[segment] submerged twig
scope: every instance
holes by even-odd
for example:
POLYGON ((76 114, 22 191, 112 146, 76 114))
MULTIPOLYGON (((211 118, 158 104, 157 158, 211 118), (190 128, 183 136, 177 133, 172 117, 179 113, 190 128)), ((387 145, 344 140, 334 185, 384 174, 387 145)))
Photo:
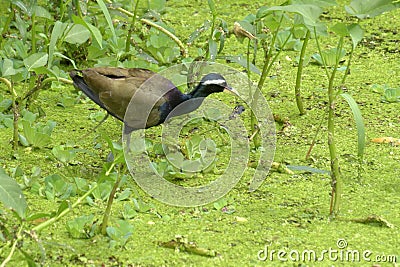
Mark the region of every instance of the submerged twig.
POLYGON ((187 57, 187 54, 186 49, 182 42, 180 41, 178 37, 177 37, 172 33, 166 29, 159 25, 149 20, 143 18, 139 20, 143 23, 153 27, 165 34, 173 40, 180 48, 180 49, 182 56, 187 57))
POLYGON ((167 248, 171 248, 176 250, 177 251, 181 251, 190 253, 202 256, 211 257, 215 257, 219 254, 214 250, 212 250, 204 248, 198 247, 196 243, 194 242, 189 242, 185 237, 178 235, 175 239, 165 242, 158 242, 158 245, 167 248))
POLYGON ((28 98, 33 94, 39 90, 47 83, 54 81, 60 81, 67 84, 73 84, 73 81, 72 81, 68 79, 57 77, 49 77, 45 79, 41 82, 41 83, 37 85, 28 92, 26 94, 23 98, 23 100, 27 99, 28 98))

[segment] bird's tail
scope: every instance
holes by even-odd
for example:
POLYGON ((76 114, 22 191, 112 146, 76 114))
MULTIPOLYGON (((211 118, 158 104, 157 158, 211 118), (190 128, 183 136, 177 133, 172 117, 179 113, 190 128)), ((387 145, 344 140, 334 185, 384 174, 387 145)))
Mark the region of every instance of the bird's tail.
POLYGON ((81 73, 83 71, 77 70, 73 70, 72 72, 71 70, 69 74, 71 78, 72 78, 74 87, 80 90, 88 97, 97 104, 101 107, 107 110, 104 106, 102 102, 100 100, 98 94, 97 94, 91 89, 89 87, 86 83, 82 76, 81 76, 77 73, 81 73))

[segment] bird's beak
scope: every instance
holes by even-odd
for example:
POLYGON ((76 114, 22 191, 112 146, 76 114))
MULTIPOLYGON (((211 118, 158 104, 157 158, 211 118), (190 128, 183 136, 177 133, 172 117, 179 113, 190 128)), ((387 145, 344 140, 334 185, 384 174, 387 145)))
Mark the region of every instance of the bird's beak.
POLYGON ((232 94, 236 96, 240 96, 239 95, 238 91, 233 88, 229 87, 225 87, 225 90, 224 88, 223 92, 232 94))

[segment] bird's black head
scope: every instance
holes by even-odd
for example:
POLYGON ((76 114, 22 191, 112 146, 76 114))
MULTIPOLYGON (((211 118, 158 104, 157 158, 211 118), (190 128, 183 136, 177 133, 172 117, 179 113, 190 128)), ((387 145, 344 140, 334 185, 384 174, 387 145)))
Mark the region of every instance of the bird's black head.
POLYGON ((199 97, 206 97, 211 94, 220 92, 227 91, 234 93, 235 93, 233 89, 229 87, 224 77, 221 75, 217 73, 209 73, 203 77, 199 84, 195 89, 190 95, 194 98, 199 97))

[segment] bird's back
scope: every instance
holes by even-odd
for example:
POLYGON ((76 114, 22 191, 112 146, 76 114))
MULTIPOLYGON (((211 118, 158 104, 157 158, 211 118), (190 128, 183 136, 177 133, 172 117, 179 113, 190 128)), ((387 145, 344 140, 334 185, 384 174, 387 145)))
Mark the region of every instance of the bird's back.
POLYGON ((132 69, 128 69, 107 67, 92 68, 80 71, 83 76, 79 76, 77 71, 72 71, 70 75, 74 82, 74 86, 81 90, 98 105, 106 110, 112 115, 125 123, 129 128, 134 129, 148 128, 162 123, 172 108, 178 103, 186 100, 185 95, 180 92, 169 80, 149 70, 136 68, 132 69))

